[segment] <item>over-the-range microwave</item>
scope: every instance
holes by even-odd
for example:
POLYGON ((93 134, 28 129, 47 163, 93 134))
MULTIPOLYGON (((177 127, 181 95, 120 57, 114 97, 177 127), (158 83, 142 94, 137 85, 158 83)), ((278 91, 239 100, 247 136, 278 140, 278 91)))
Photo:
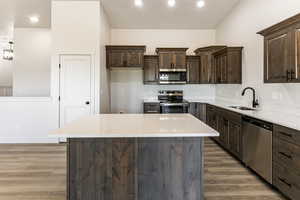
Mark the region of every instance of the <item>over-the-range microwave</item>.
POLYGON ((185 69, 160 69, 159 74, 159 83, 162 84, 186 84, 187 82, 187 70, 185 69))

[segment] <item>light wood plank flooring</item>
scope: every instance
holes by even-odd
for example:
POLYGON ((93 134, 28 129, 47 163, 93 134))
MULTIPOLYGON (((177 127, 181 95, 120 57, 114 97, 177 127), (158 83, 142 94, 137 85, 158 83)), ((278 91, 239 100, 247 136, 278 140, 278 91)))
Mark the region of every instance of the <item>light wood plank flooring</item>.
MULTIPOLYGON (((66 149, 65 145, 46 145, 42 144, 36 145, 19 145, 21 144, 12 145, 0 144, 0 200, 66 200, 66 149)), ((206 200, 286 200, 281 195, 274 191, 267 185, 245 168, 237 161, 210 140, 205 140, 205 192, 206 200)))

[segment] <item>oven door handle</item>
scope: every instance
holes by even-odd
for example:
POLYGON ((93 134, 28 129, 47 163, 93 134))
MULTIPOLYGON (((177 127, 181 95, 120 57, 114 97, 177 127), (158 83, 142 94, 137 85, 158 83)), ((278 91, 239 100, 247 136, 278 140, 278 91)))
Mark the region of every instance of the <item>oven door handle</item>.
POLYGON ((185 103, 160 103, 161 106, 169 107, 176 106, 181 106, 186 107, 189 105, 185 103))

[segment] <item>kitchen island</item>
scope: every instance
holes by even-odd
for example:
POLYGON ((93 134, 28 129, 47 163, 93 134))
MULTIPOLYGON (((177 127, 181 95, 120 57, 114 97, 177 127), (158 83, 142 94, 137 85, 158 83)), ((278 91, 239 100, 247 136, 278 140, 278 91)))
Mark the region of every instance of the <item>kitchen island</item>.
POLYGON ((85 118, 71 123, 60 129, 54 131, 50 133, 51 137, 67 138, 68 143, 67 156, 67 195, 69 200, 203 200, 203 190, 202 186, 203 174, 203 137, 215 137, 220 135, 217 132, 189 114, 155 114, 151 115, 139 114, 102 114, 85 118))

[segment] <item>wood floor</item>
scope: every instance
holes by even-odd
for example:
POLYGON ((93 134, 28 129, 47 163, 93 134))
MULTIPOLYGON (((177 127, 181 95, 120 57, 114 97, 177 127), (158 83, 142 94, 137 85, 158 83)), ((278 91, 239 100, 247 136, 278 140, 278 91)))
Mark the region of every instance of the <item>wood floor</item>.
MULTIPOLYGON (((0 200, 66 200, 66 194, 65 189, 66 187, 66 149, 64 145, 6 145, 0 144, 0 200)), ((206 200, 285 200, 281 195, 274 191, 267 185, 245 168, 238 162, 225 152, 211 140, 205 140, 205 194, 206 200)))

